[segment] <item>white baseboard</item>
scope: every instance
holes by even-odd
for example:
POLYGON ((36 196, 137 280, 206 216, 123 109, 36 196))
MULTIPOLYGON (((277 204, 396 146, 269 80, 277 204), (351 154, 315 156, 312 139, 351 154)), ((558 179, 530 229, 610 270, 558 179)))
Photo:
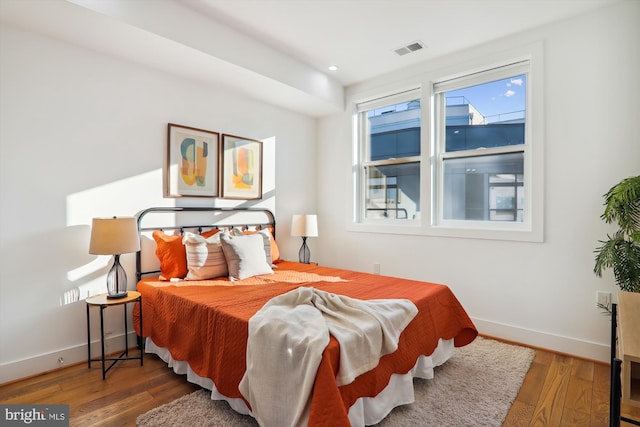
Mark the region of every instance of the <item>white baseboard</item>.
POLYGON ((587 359, 610 363, 610 345, 581 340, 577 339, 514 326, 476 318, 472 318, 473 321, 480 334, 491 336, 514 342, 576 356, 587 359))
MULTIPOLYGON (((87 363, 87 345, 85 343, 77 346, 66 348, 51 352, 16 361, 0 364, 0 385, 8 382, 25 378, 38 374, 58 369, 67 365, 72 365, 82 362, 87 363)), ((123 334, 108 337, 105 341, 105 353, 110 354, 123 351, 125 342, 123 334)), ((99 337, 95 341, 92 336, 91 353, 92 359, 100 358, 101 353, 101 347, 99 337)), ((128 334, 128 344, 129 348, 137 346, 137 337, 134 331, 128 334)), ((92 362, 92 368, 96 368, 97 378, 101 379, 100 373, 100 361, 92 362)))
MULTIPOLYGON (((478 330, 482 334, 526 345, 543 348, 584 358, 609 363, 610 353, 609 345, 581 340, 569 337, 561 336, 476 318, 472 319, 478 330)), ((87 344, 80 345, 0 365, 0 384, 60 368, 64 366, 87 361, 87 344), (61 357, 64 363, 58 362, 61 357)), ((110 336, 105 342, 107 354, 124 350, 124 340, 122 334, 118 336, 110 336)), ((92 358, 98 358, 100 354, 100 339, 92 341, 92 358)), ((136 346, 136 336, 134 332, 129 332, 129 347, 136 346)), ((92 366, 99 368, 99 362, 92 362, 92 366)))

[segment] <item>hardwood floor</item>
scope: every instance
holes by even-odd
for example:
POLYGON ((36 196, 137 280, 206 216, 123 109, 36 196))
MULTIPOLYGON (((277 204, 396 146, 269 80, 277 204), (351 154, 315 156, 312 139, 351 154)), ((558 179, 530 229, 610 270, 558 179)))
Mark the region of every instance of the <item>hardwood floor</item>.
POLYGON ((119 362, 107 374, 106 380, 102 380, 100 362, 93 363, 89 370, 86 363, 69 367, 14 383, 0 386, 0 402, 8 404, 15 403, 26 403, 69 404, 70 426, 135 426, 137 416, 154 408, 200 388, 187 382, 184 376, 177 375, 162 361, 154 355, 147 355, 141 368, 139 361, 129 361, 119 362))
MULTIPOLYGON (((609 365, 536 349, 536 355, 526 376, 523 384, 507 416, 503 426, 513 427, 518 426, 604 427, 609 426, 609 396, 610 374, 609 365)), ((640 420, 640 408, 622 405, 622 415, 640 420)), ((621 423, 621 426, 632 426, 627 423, 621 423)))
MULTIPOLYGON (((198 389, 198 387, 187 382, 184 376, 174 374, 158 357, 149 354, 145 359, 143 368, 137 361, 120 362, 108 373, 105 381, 101 380, 100 364, 95 362, 89 370, 86 364, 80 364, 17 382, 0 386, 0 402, 6 404, 69 403, 70 426, 135 426, 136 417, 147 411, 198 389)), ((609 369, 607 365, 536 349, 536 355, 519 393, 503 425, 508 426, 576 426, 585 427, 608 426, 609 401, 609 369)), ((640 419, 640 408, 622 406, 624 416, 640 419)), ((621 423, 626 427, 632 424, 621 423)))

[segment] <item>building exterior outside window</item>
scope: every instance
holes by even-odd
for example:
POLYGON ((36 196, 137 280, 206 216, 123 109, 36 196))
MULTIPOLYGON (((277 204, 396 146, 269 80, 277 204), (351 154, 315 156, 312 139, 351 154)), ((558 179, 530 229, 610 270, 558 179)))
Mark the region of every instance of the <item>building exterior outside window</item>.
POLYGON ((387 219, 403 220, 415 218, 420 209, 421 106, 420 99, 413 98, 418 93, 411 93, 408 100, 399 102, 395 97, 387 101, 379 101, 373 106, 363 105, 359 114, 361 131, 362 167, 362 191, 363 195, 361 217, 366 220, 387 219))
POLYGON ((524 203, 524 155, 526 110, 510 111, 501 110, 495 115, 488 117, 483 114, 462 94, 470 93, 476 96, 495 96, 498 89, 509 87, 511 81, 517 81, 522 99, 522 106, 526 106, 526 76, 521 75, 454 91, 454 96, 447 93, 438 95, 445 98, 446 106, 444 152, 442 163, 443 173, 442 180, 443 184, 442 218, 446 220, 505 221, 523 221, 524 203), (489 149, 511 147, 510 151, 493 154, 484 153, 489 149), (487 85, 491 85, 497 89, 493 92, 487 85))

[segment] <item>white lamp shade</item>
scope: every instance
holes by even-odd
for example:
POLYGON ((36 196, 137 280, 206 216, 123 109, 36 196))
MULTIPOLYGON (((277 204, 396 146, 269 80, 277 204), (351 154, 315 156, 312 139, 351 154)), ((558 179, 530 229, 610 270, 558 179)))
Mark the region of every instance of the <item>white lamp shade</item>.
POLYGON ((97 255, 111 255, 135 252, 140 250, 140 241, 136 218, 132 217, 113 217, 111 218, 94 218, 92 224, 89 253, 97 255))
POLYGON ((317 216, 314 214, 295 214, 292 219, 291 236, 312 237, 318 237, 317 216))

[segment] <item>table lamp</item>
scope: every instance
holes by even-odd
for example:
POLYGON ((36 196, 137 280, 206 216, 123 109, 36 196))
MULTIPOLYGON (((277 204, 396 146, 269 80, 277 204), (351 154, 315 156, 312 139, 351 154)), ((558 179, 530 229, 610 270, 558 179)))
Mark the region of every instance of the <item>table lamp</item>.
POLYGON ((122 298, 127 296, 127 278, 126 273, 119 261, 119 256, 124 253, 128 253, 135 252, 140 250, 140 242, 136 218, 132 217, 115 217, 109 218, 93 218, 89 252, 95 255, 114 255, 114 263, 107 275, 107 287, 108 293, 107 298, 112 299, 122 298))
POLYGON ((301 263, 310 264, 310 251, 306 243, 307 237, 318 237, 317 220, 317 216, 314 214, 295 214, 292 219, 291 236, 301 236, 303 242, 299 252, 299 262, 301 263))

